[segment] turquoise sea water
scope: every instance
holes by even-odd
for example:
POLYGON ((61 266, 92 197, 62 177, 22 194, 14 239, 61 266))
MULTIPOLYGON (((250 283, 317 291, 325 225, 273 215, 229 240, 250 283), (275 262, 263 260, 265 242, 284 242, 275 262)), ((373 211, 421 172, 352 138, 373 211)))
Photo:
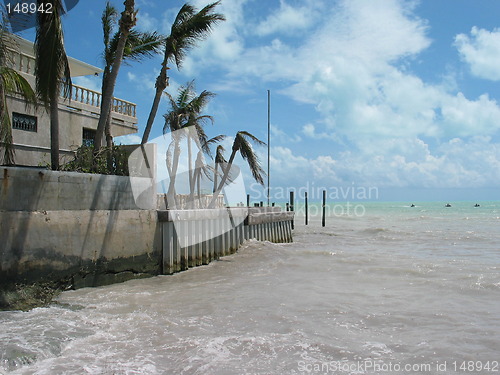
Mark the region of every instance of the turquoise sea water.
POLYGON ((444 208, 446 202, 404 203, 356 202, 358 212, 334 211, 334 202, 324 228, 319 215, 312 216, 307 227, 298 204, 293 244, 248 242, 236 254, 209 265, 171 276, 163 276, 104 287, 64 292, 53 306, 25 312, 0 312, 0 373, 13 374, 430 374, 487 374, 500 372, 500 202, 478 202, 481 207, 473 207, 475 202, 449 202, 453 207, 444 208))

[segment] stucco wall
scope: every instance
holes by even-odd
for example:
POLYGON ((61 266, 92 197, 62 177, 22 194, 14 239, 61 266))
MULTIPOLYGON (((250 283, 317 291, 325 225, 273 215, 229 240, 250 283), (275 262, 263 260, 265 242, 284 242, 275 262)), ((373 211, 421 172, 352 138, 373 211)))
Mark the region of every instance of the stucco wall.
MULTIPOLYGON (((161 238, 156 209, 156 192, 150 189, 140 196, 142 210, 137 206, 128 177, 96 175, 67 172, 58 172, 33 168, 0 167, 0 291, 13 285, 55 281, 73 287, 101 285, 132 278, 161 273, 161 238)), ((135 182, 150 185, 149 179, 136 178, 135 182)))
MULTIPOLYGON (((156 209, 156 192, 150 189, 135 199, 131 186, 131 181, 129 177, 54 171, 44 169, 32 168, 0 167, 0 211, 75 210, 121 210, 156 209)), ((132 182, 138 186, 143 185, 147 186, 151 185, 149 178, 134 177, 132 182)))
MULTIPOLYGON (((27 165, 36 166, 50 163, 50 117, 44 106, 40 103, 39 108, 27 107, 19 95, 7 95, 7 104, 11 121, 13 112, 35 116, 38 124, 36 132, 16 129, 12 129, 13 140, 16 153, 15 163, 19 165, 27 165)), ((61 97, 59 103, 59 137, 61 156, 61 163, 71 160, 72 152, 82 145, 83 128, 97 129, 100 108, 77 100, 64 99, 61 97)), ((121 114, 116 112, 112 112, 112 123, 111 132, 114 137, 137 132, 137 118, 121 114)), ((34 88, 34 77, 29 74, 23 75, 34 88)))

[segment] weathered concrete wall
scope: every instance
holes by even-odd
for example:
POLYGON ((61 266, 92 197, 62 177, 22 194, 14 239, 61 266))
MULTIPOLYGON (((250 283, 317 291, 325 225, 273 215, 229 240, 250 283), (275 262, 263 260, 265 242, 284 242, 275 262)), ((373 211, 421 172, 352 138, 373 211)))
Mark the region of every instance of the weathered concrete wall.
MULTIPOLYGON (((18 285, 41 284, 53 283, 63 288, 103 285, 139 277, 155 275, 161 273, 161 230, 157 220, 156 193, 152 188, 146 189, 139 198, 140 206, 151 209, 139 209, 128 177, 96 175, 67 172, 57 172, 33 168, 20 168, 0 167, 0 307, 10 303, 3 297, 18 285)), ((153 186, 149 178, 133 178, 133 184, 153 186)))
POLYGON ((76 287, 102 285, 113 281, 117 275, 123 272, 129 273, 127 278, 132 278, 136 274, 158 274, 160 270, 160 257, 161 239, 155 210, 61 210, 57 211, 0 211, 0 279, 4 283, 29 283, 42 280, 47 281, 66 280, 67 286, 76 287))
MULTIPOLYGON (((0 211, 79 210, 135 210, 141 208, 156 209, 156 194, 152 189, 148 189, 138 198, 140 202, 136 202, 129 177, 121 176, 112 176, 71 172, 64 172, 52 171, 44 169, 30 168, 0 167, 0 211)), ((147 187, 151 185, 150 180, 146 178, 135 177, 132 182, 138 186, 142 184, 147 187)))

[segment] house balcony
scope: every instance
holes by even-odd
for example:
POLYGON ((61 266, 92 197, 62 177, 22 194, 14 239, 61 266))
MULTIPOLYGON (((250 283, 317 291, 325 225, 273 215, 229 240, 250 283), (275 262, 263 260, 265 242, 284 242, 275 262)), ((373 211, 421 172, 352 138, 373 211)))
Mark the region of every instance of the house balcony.
MULTIPOLYGON (((70 95, 67 99, 61 95, 60 100, 61 109, 78 112, 98 119, 100 112, 100 108, 102 97, 102 93, 77 85, 73 84, 70 95)), ((119 98, 113 98, 111 111, 113 136, 119 136, 137 132, 137 115, 136 104, 119 98)), ((12 68, 22 73, 34 88, 35 82, 34 72, 35 68, 35 58, 29 54, 24 52, 11 50, 12 68)), ((83 75, 93 75, 102 72, 102 70, 72 58, 68 58, 72 77, 83 75)), ((97 128, 97 123, 93 126, 89 126, 89 128, 97 128)))
MULTIPOLYGON (((12 126, 13 144, 15 152, 15 162, 20 165, 34 166, 44 165, 50 161, 50 115, 42 105, 37 108, 27 107, 21 96, 16 94, 7 96, 7 105, 12 126)), ((74 84, 68 97, 60 96, 59 101, 59 140, 61 160, 61 164, 68 161, 73 157, 75 150, 83 144, 93 140, 99 119, 102 96, 100 92, 74 84)), ((136 104, 122 99, 114 98, 112 102, 111 115, 111 135, 114 137, 137 133, 137 111, 136 104)), ((35 86, 35 58, 33 43, 13 35, 16 47, 9 50, 9 66, 22 74, 34 89, 35 86)), ((93 76, 103 73, 101 69, 68 56, 71 77, 86 76, 93 76)))

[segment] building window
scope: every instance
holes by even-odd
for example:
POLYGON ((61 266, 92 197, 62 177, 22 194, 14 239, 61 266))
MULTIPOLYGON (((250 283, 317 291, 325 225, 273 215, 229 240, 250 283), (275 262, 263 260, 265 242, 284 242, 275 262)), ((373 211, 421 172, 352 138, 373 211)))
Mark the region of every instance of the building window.
POLYGON ((12 117, 12 128, 15 129, 34 132, 37 132, 37 117, 32 116, 24 114, 13 112, 12 117))
POLYGON ((87 146, 89 147, 94 145, 94 140, 96 132, 97 131, 93 129, 83 128, 83 134, 82 141, 82 145, 87 146))

